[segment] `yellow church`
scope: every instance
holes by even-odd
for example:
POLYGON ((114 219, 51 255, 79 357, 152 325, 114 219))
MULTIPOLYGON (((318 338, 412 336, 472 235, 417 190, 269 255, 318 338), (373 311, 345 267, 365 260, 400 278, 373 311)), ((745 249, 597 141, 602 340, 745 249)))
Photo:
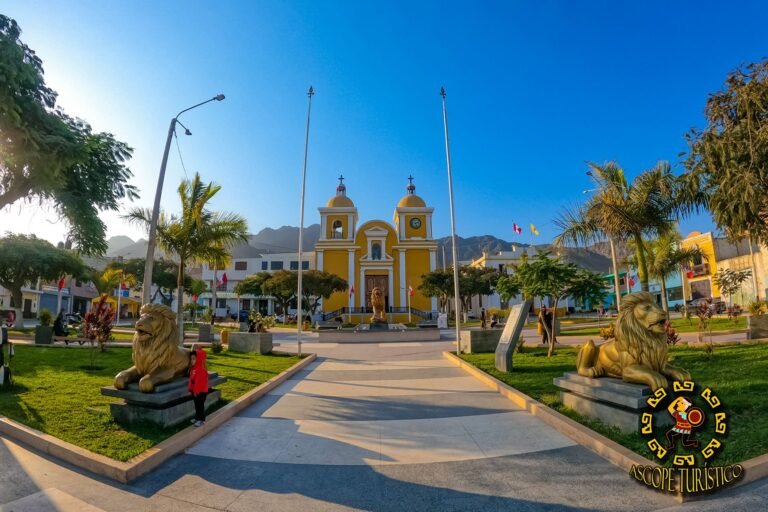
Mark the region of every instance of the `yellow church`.
POLYGON ((393 223, 381 220, 371 220, 358 225, 358 211, 348 195, 341 176, 335 194, 324 207, 318 208, 321 221, 320 237, 315 247, 316 269, 336 274, 348 281, 349 292, 336 293, 323 302, 322 309, 326 319, 343 316, 347 323, 368 323, 372 312, 370 299, 372 288, 377 287, 383 291, 388 319, 392 323, 408 322, 409 296, 413 322, 417 322, 437 310, 437 299, 423 296, 418 289, 423 274, 436 270, 437 243, 432 235, 432 216, 434 208, 428 207, 423 199, 416 194, 411 176, 406 195, 398 202, 393 215, 393 223))

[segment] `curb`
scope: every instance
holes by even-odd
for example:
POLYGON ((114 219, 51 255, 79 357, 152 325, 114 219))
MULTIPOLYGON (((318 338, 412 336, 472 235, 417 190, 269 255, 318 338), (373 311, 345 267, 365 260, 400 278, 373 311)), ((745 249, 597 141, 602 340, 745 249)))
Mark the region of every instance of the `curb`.
MULTIPOLYGON (((443 352, 443 356, 485 384, 558 431, 615 465, 627 471, 635 464, 646 465, 653 465, 653 462, 539 402, 472 365, 450 352, 443 352)), ((747 460, 741 463, 744 469, 744 477, 732 486, 728 487, 729 491, 768 477, 768 453, 747 460)), ((708 499, 708 495, 687 496, 678 493, 673 496, 678 502, 702 501, 708 499)))
POLYGON ((129 483, 144 474, 152 470, 173 456, 178 454, 219 427, 227 421, 316 360, 316 354, 308 354, 305 358, 283 372, 236 399, 209 415, 203 427, 188 427, 126 462, 117 461, 46 434, 0 415, 0 434, 80 468, 122 483, 129 483))

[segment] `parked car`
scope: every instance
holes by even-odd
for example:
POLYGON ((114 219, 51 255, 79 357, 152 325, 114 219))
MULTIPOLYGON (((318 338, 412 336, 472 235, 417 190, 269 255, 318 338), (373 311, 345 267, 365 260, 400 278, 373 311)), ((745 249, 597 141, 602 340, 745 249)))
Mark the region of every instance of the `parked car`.
POLYGON ((246 310, 241 310, 240 309, 239 314, 231 314, 230 317, 234 320, 235 320, 239 322, 247 322, 249 321, 249 317, 250 311, 246 310))
MULTIPOLYGON (((721 300, 717 299, 712 299, 711 302, 715 310, 715 313, 722 313, 727 310, 727 306, 725 302, 721 300)), ((711 300, 707 298, 698 298, 687 301, 687 306, 695 310, 699 308, 702 303, 707 303, 711 300)))
POLYGON ((278 323, 284 323, 282 324, 288 323, 288 324, 297 322, 296 321, 296 316, 294 315, 289 314, 287 317, 287 321, 286 322, 285 315, 281 314, 275 316, 275 321, 278 323))

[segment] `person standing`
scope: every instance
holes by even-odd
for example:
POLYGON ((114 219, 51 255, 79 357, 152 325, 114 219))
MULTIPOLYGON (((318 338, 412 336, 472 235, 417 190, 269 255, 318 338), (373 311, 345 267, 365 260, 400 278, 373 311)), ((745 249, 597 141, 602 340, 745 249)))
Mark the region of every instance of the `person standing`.
POLYGON ((486 313, 485 308, 481 308, 481 313, 480 317, 481 321, 481 328, 484 329, 486 328, 486 313))
POLYGON ((205 366, 205 362, 207 355, 202 349, 193 349, 190 355, 191 370, 190 368, 188 389, 193 396, 195 408, 195 417, 192 421, 194 426, 199 427, 205 423, 205 403, 209 389, 208 372, 205 366))

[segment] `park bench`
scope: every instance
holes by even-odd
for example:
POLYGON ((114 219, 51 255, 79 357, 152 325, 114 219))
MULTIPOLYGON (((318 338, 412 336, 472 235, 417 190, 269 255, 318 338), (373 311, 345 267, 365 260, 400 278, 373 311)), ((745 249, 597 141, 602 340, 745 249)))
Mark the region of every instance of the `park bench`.
POLYGON ((55 336, 53 338, 54 343, 57 342, 64 342, 67 346, 71 342, 76 342, 82 345, 90 340, 86 338, 75 337, 55 336))

